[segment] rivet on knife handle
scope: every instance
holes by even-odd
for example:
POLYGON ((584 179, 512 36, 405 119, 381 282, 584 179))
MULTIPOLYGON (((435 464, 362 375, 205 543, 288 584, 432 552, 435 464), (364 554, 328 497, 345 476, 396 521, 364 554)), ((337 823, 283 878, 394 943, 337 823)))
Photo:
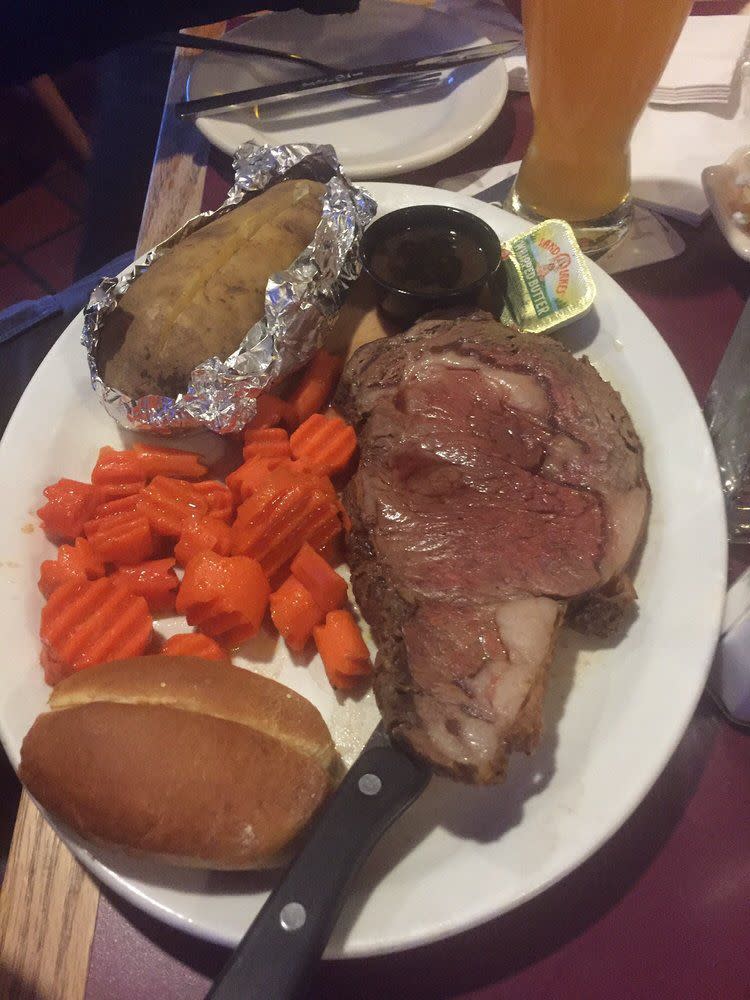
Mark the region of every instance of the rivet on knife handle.
POLYGON ((209 993, 210 1000, 296 1000, 306 994, 312 969, 324 950, 344 900, 345 888, 383 833, 425 787, 431 774, 428 768, 401 751, 373 738, 358 758, 315 825, 310 836, 274 892, 270 896, 209 993))

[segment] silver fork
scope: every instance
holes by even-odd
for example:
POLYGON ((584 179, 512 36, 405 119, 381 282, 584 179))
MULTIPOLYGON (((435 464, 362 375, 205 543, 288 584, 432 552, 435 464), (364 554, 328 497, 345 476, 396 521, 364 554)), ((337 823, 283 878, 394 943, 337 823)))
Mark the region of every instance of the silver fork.
MULTIPOLYGON (((223 38, 216 39, 179 32, 161 34, 157 39, 159 43, 177 47, 206 51, 251 55, 283 61, 302 66, 307 66, 325 74, 336 73, 340 68, 294 53, 287 53, 261 46, 238 42, 223 38)), ((378 98, 422 91, 439 84, 443 76, 442 72, 426 72, 420 76, 355 85, 347 89, 347 93, 367 98, 378 98)))

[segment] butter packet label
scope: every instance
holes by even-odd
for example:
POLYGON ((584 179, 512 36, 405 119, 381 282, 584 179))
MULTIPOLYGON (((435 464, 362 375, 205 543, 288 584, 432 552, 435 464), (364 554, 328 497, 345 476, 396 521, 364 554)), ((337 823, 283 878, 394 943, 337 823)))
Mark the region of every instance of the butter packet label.
POLYGON ((586 261, 569 224, 561 220, 549 219, 538 224, 528 231, 501 243, 501 262, 507 278, 506 300, 500 320, 530 333, 547 333, 581 316, 589 310, 595 297, 595 285, 586 261))

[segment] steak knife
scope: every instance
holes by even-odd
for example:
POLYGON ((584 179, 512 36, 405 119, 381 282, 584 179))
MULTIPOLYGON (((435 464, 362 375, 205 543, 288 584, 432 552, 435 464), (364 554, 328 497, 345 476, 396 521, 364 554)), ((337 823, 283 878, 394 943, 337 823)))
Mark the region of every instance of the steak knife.
POLYGON ((381 722, 314 825, 309 837, 254 921, 208 994, 205 1000, 300 1000, 308 989, 311 970, 321 956, 343 904, 347 885, 387 828, 423 791, 432 775, 429 767, 391 744, 381 722))
POLYGON ((175 103, 175 113, 180 118, 191 118, 218 110, 233 110, 249 106, 260 107, 268 103, 293 99, 309 93, 325 93, 347 88, 354 84, 373 83, 393 78, 424 74, 428 71, 451 69, 474 62, 487 60, 508 53, 520 43, 517 37, 504 42, 487 44, 454 50, 432 56, 391 63, 373 65, 347 70, 343 70, 302 80, 290 81, 175 103))

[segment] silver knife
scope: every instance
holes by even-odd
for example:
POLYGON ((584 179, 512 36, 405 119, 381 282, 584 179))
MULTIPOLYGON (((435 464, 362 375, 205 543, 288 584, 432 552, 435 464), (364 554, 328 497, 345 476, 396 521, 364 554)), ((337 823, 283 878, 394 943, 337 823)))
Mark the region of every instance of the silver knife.
POLYGON ((207 995, 212 1000, 297 1000, 307 994, 312 968, 321 956, 344 901, 346 889, 352 877, 386 829, 419 796, 431 778, 430 768, 390 743, 381 722, 321 814, 299 852, 207 995))
POLYGON ((519 40, 515 38, 507 41, 454 50, 417 59, 362 67, 295 81, 291 81, 228 93, 220 95, 179 102, 175 105, 175 112, 179 118, 192 118, 217 110, 231 110, 251 106, 259 107, 272 102, 285 101, 310 93, 327 93, 362 83, 373 83, 393 78, 424 74, 426 71, 450 69, 475 62, 491 59, 507 53, 518 45, 519 40))
POLYGON ((730 541, 750 543, 750 299, 742 313, 722 359, 708 393, 704 411, 716 452, 726 501, 730 541))

